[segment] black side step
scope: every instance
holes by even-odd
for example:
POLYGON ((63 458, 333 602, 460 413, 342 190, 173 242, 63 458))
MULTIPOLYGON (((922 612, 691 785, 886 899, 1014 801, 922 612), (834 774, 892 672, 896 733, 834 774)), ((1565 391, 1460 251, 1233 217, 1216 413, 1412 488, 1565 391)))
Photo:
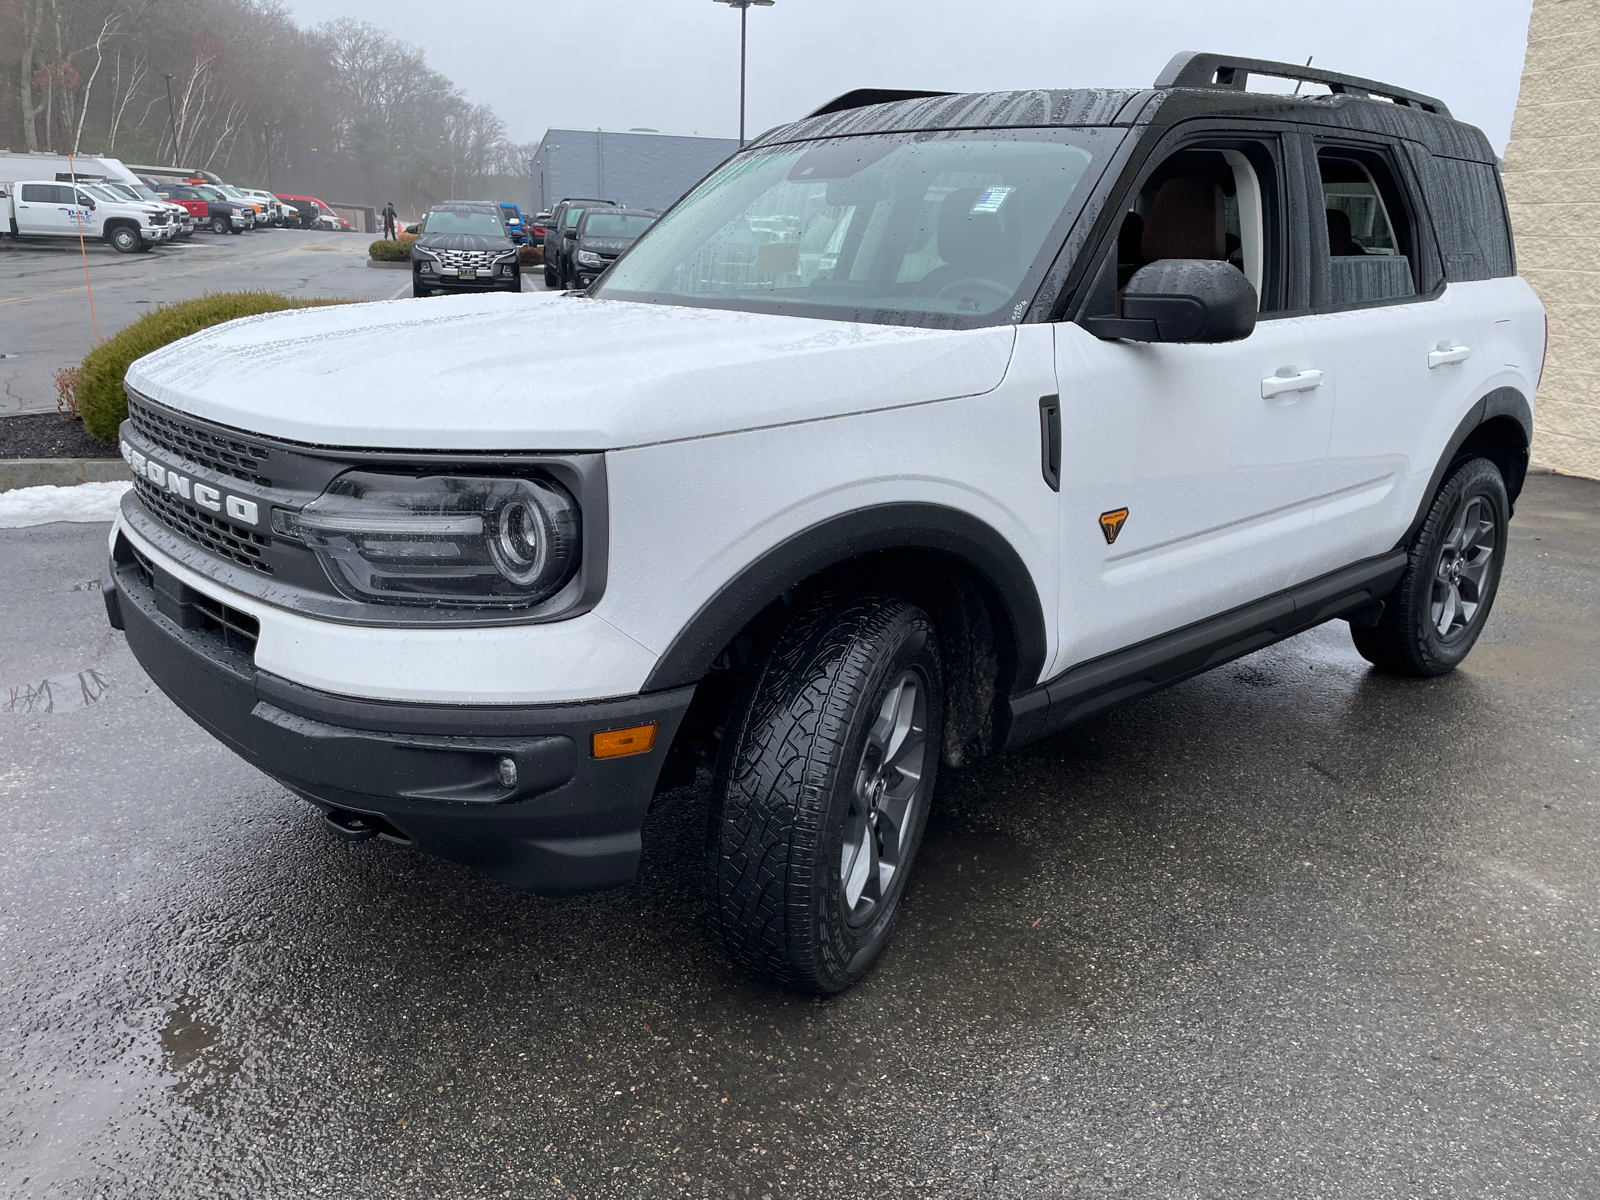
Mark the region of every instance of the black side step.
POLYGON ((1053 679, 1010 698, 1010 729, 1002 748, 1009 750, 1049 735, 1104 710, 1151 693, 1333 619, 1366 609, 1391 591, 1406 567, 1406 551, 1395 551, 1347 567, 1219 615, 1077 665, 1053 679))

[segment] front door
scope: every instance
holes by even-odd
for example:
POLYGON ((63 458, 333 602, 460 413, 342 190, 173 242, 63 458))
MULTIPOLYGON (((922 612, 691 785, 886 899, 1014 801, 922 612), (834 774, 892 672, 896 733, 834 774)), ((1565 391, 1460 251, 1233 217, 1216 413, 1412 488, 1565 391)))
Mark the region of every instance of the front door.
POLYGON ((1303 217, 1277 142, 1220 141, 1187 147, 1160 162, 1130 199, 1117 252, 1099 276, 1108 306, 1142 263, 1167 258, 1219 258, 1233 262, 1255 285, 1264 310, 1253 334, 1242 341, 1215 345, 1151 344, 1099 339, 1078 324, 1058 324, 1055 343, 1061 423, 1062 578, 1059 649, 1050 674, 1253 601, 1309 577, 1310 537, 1319 498, 1327 491, 1326 458, 1338 378, 1316 324, 1294 297, 1296 282, 1285 257, 1287 223, 1303 217))

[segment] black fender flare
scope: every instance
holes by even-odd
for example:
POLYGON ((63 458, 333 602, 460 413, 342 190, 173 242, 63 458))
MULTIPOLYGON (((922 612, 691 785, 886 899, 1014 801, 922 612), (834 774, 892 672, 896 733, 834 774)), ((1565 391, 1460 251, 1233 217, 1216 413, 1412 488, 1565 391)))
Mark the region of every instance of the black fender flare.
POLYGON ((1527 465, 1527 454, 1533 438, 1533 422, 1531 405, 1519 389, 1507 386, 1492 390, 1479 399, 1461 420, 1438 460, 1413 520, 1395 547, 1401 550, 1409 545, 1426 518, 1427 513, 1449 469, 1468 440, 1478 429, 1492 421, 1510 419, 1521 428, 1523 440, 1523 450, 1517 478, 1507 478, 1507 488, 1514 505, 1527 465))
POLYGON ((989 524, 966 512, 932 503, 899 503, 873 506, 828 518, 781 541, 722 585, 677 634, 651 672, 642 690, 648 692, 686 686, 702 679, 721 650, 768 605, 805 580, 833 566, 873 552, 900 550, 927 550, 946 555, 967 565, 985 582, 1002 610, 998 615, 1009 630, 1015 662, 1014 687, 1024 688, 1036 682, 1044 666, 1047 635, 1044 613, 1032 576, 1012 545, 989 524))

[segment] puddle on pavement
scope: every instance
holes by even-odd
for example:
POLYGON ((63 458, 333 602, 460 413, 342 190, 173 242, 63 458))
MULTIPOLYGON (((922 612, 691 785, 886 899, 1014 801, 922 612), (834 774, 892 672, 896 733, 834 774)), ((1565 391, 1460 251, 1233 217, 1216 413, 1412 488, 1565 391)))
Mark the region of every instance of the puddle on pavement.
POLYGON ((1600 656, 1600 631, 1596 627, 1593 613, 1578 605, 1502 591, 1485 627, 1485 633, 1458 669, 1467 674, 1527 686, 1546 686, 1553 681, 1571 681, 1591 672, 1600 656))

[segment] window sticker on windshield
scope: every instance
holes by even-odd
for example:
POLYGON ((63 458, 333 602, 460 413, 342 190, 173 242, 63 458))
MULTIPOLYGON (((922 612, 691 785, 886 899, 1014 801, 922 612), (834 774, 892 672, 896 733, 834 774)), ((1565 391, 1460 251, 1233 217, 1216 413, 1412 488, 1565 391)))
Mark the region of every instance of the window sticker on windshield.
POLYGON ((970 210, 971 214, 986 213, 998 213, 1008 197, 1016 188, 1009 186, 992 186, 984 189, 970 210))

